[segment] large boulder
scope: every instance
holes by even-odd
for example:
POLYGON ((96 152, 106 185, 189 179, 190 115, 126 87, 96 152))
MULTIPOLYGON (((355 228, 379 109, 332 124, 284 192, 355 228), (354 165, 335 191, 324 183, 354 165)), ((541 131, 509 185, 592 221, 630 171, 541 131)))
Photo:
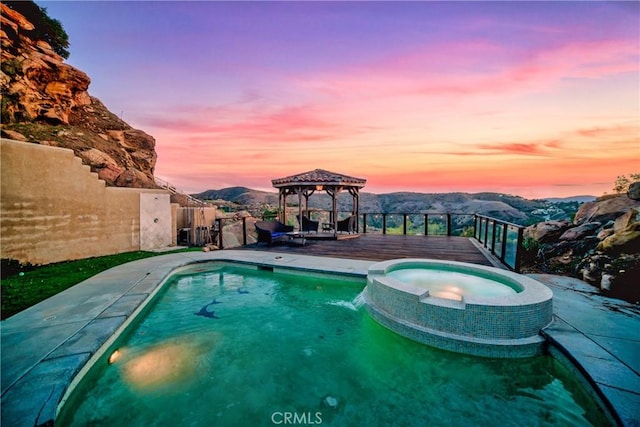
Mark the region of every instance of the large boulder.
POLYGON ((640 181, 630 184, 627 194, 628 198, 638 201, 640 201, 640 181))
POLYGON ((567 229, 559 238, 559 240, 577 240, 587 236, 592 235, 594 231, 600 228, 602 224, 599 222, 588 222, 590 223, 585 223, 578 226, 567 229))
POLYGON ((127 169, 118 175, 114 182, 116 186, 124 187, 141 188, 153 188, 156 184, 147 175, 138 170, 134 169, 127 169))
POLYGON ((628 211, 619 217, 614 221, 613 228, 614 232, 618 232, 623 230, 632 224, 640 221, 640 209, 633 208, 628 211))
POLYGON ((4 138, 12 139, 18 141, 26 141, 29 139, 22 134, 16 131, 14 131, 6 129, 2 129, 0 133, 0 135, 4 138))
POLYGON ((640 221, 629 224, 626 228, 625 228, 604 239, 597 245, 596 250, 609 254, 616 255, 624 253, 640 253, 640 221))
POLYGON ((114 183, 118 177, 124 170, 111 156, 95 148, 88 148, 87 150, 79 151, 78 156, 82 158, 84 164, 91 165, 93 170, 95 170, 98 175, 98 177, 106 182, 114 183))
POLYGON ((561 220, 559 221, 548 221, 535 224, 526 228, 523 235, 526 238, 532 238, 541 243, 555 242, 571 225, 568 221, 561 220))
POLYGON ((592 202, 587 202, 581 205, 576 214, 574 220, 574 224, 579 225, 588 222, 596 222, 605 223, 610 220, 614 220, 631 209, 640 207, 640 201, 631 199, 625 194, 615 194, 601 197, 592 202))

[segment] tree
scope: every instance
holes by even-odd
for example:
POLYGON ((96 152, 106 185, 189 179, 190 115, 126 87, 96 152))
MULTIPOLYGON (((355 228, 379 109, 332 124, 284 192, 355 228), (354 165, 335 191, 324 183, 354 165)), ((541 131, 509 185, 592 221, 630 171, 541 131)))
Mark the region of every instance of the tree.
POLYGON ((34 25, 34 29, 26 33, 32 40, 42 40, 47 42, 57 54, 67 59, 71 53, 68 51, 69 43, 69 38, 60 21, 51 18, 47 15, 46 8, 42 8, 32 1, 3 1, 4 4, 24 16, 34 25))
POLYGON ((626 193, 629 187, 633 182, 640 181, 640 173, 636 173, 634 174, 630 174, 630 177, 628 178, 624 175, 617 176, 616 181, 615 179, 613 190, 617 193, 626 193))

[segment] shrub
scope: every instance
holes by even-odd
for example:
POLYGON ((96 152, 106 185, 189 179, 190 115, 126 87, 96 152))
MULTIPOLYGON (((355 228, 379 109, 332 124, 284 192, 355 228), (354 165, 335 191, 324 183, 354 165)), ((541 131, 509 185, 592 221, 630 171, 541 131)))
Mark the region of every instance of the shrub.
POLYGON ((9 76, 13 76, 17 75, 22 74, 22 70, 20 61, 16 58, 1 62, 1 68, 2 72, 9 76))
POLYGON ((540 244, 538 240, 532 237, 528 236, 523 239, 522 244, 522 250, 523 248, 522 256, 522 263, 528 265, 532 265, 536 263, 537 256, 540 248, 540 244))
POLYGON ((636 173, 634 174, 630 174, 630 178, 624 175, 617 176, 616 180, 615 180, 613 189, 615 193, 624 193, 628 191, 630 184, 636 181, 640 180, 640 173, 636 173))

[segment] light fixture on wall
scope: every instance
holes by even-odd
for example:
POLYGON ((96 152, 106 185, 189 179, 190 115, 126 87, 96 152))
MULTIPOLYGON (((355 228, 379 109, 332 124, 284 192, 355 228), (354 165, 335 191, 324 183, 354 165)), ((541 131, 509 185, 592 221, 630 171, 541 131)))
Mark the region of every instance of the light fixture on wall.
POLYGON ((323 186, 321 185, 316 185, 315 189, 318 191, 322 191, 323 190, 323 186))

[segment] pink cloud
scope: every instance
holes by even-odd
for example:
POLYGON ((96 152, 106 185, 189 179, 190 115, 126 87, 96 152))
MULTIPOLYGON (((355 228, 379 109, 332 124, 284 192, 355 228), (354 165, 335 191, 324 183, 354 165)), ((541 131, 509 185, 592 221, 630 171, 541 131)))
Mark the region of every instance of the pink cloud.
POLYGON ((486 42, 446 44, 427 47, 423 51, 387 58, 383 61, 367 64, 361 67, 338 70, 313 76, 298 76, 293 82, 304 88, 335 96, 340 99, 350 96, 374 97, 379 96, 425 95, 438 96, 446 95, 461 96, 529 91, 548 87, 568 78, 587 78, 594 79, 614 74, 639 71, 637 40, 604 40, 600 41, 573 41, 516 52, 509 47, 486 42))
POLYGON ((623 125, 618 126, 602 127, 598 127, 579 129, 575 131, 576 135, 586 138, 604 139, 617 138, 629 138, 635 136, 636 140, 640 139, 640 125, 633 126, 623 125))
POLYGON ((548 141, 549 142, 519 143, 504 143, 482 144, 478 144, 477 147, 482 150, 486 150, 493 154, 508 154, 549 156, 549 149, 558 148, 559 144, 558 141, 548 141))
POLYGON ((223 108, 215 109, 195 109, 190 112, 184 111, 176 116, 169 117, 165 114, 143 117, 139 120, 146 126, 178 132, 186 132, 197 135, 205 134, 207 138, 217 137, 221 138, 232 137, 238 139, 250 139, 254 141, 274 140, 285 141, 315 141, 333 138, 336 133, 344 131, 343 125, 331 121, 322 117, 322 113, 316 112, 312 106, 286 106, 273 111, 262 112, 258 113, 243 111, 237 111, 233 114, 218 115, 219 110, 229 114, 230 109, 223 108))

